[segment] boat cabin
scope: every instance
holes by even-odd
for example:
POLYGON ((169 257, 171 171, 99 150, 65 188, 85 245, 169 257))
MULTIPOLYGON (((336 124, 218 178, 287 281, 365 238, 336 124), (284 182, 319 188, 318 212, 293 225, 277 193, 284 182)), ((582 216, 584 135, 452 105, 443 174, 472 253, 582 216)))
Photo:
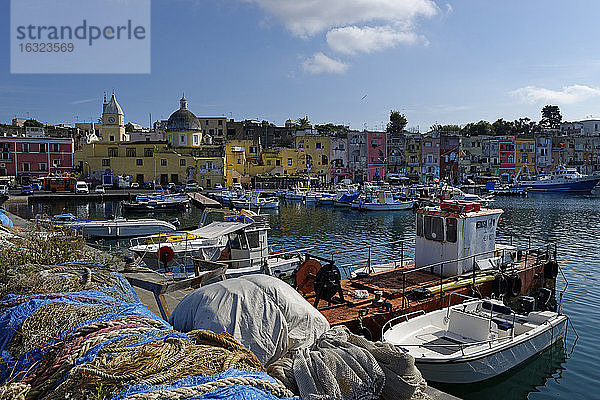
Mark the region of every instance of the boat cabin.
POLYGON ((416 211, 417 229, 415 248, 415 261, 416 267, 434 265, 433 272, 445 277, 456 276, 473 270, 477 260, 485 260, 494 257, 496 232, 498 222, 503 211, 499 209, 491 209, 481 208, 480 203, 448 200, 441 203, 439 207, 426 207, 416 211))
POLYGON ((253 216, 254 222, 250 224, 246 225, 242 228, 228 234, 228 240, 230 251, 230 260, 242 260, 231 263, 229 268, 233 269, 237 268, 256 267, 261 267, 263 262, 269 257, 269 250, 267 234, 269 227, 265 216, 253 216))

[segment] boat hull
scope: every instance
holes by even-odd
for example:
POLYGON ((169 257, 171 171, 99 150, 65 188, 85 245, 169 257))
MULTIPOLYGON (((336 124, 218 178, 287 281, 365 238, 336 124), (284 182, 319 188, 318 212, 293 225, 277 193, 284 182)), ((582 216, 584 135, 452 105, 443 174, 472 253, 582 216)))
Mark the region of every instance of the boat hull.
POLYGON ((279 209, 279 201, 269 201, 258 203, 254 202, 242 201, 235 200, 231 202, 233 207, 241 209, 251 209, 255 210, 260 209, 279 209))
POLYGON ((589 193, 597 186, 600 181, 600 176, 596 177, 591 177, 570 182, 550 183, 546 183, 524 182, 520 184, 520 188, 535 192, 561 192, 584 193, 589 193))
POLYGON ((74 227, 85 236, 92 237, 114 238, 123 237, 137 237, 176 231, 176 227, 168 222, 162 221, 145 222, 141 221, 108 221, 106 222, 97 222, 83 223, 74 227))
POLYGON ((542 330, 526 340, 517 342, 499 351, 479 357, 475 356, 450 361, 446 360, 440 361, 415 359, 415 364, 426 380, 441 383, 474 383, 493 378, 510 370, 520 365, 539 354, 552 345, 563 338, 567 323, 567 318, 563 316, 558 320, 548 324, 547 329, 542 330))
POLYGON ((408 201, 406 202, 390 203, 386 204, 370 203, 363 203, 359 206, 361 210, 372 211, 393 211, 408 210, 412 210, 414 203, 413 201, 408 201))

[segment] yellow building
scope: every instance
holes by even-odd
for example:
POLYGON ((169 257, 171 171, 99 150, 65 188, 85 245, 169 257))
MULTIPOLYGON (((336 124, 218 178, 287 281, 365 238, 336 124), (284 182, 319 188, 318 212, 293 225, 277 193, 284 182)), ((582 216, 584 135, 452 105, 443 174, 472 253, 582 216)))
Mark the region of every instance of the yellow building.
POLYGON ((262 175, 281 176, 293 176, 298 175, 306 169, 306 153, 303 151, 298 149, 280 148, 264 150, 261 154, 258 163, 251 163, 249 169, 249 174, 252 176, 262 175))
POLYGON ((517 174, 522 169, 522 174, 528 175, 526 174, 532 175, 536 173, 536 161, 535 138, 515 138, 515 170, 517 174))
POLYGON ((259 148, 258 143, 252 140, 232 140, 225 143, 226 177, 226 182, 228 187, 232 187, 234 183, 246 184, 250 183, 252 175, 250 173, 249 169, 251 164, 255 164, 258 162, 259 154, 259 148))
POLYGON ((113 94, 110 102, 104 105, 103 110, 100 140, 84 144, 81 150, 74 152, 74 164, 79 167, 83 177, 88 177, 99 182, 104 174, 123 175, 131 176, 133 180, 141 185, 145 182, 160 182, 161 184, 186 182, 190 180, 196 180, 200 186, 209 187, 224 183, 225 161, 222 147, 211 145, 200 145, 202 138, 202 131, 197 131, 189 114, 195 118, 191 112, 187 112, 187 100, 182 97, 180 110, 176 111, 170 118, 167 132, 172 135, 172 141, 145 141, 133 142, 129 140, 129 135, 124 134, 124 115, 113 94), (194 135, 199 135, 196 145, 194 135))
POLYGON ((325 136, 302 135, 300 136, 296 136, 296 149, 304 152, 306 156, 305 161, 305 168, 301 169, 309 174, 310 177, 317 177, 322 184, 329 184, 331 181, 331 168, 329 159, 331 152, 331 137, 325 136))
POLYGON ((421 143, 421 139, 420 135, 415 135, 413 136, 407 136, 406 141, 404 152, 405 152, 406 170, 406 176, 412 179, 416 180, 421 181, 421 162, 422 154, 421 143))

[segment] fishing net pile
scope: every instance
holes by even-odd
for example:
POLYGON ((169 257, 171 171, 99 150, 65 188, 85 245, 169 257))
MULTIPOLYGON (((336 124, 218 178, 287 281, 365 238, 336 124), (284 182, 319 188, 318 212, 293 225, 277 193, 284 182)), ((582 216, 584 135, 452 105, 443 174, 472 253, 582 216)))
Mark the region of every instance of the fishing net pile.
POLYGON ((174 330, 169 324, 148 310, 140 301, 130 285, 119 274, 102 269, 99 264, 71 263, 52 267, 29 265, 10 269, 0 279, 0 399, 167 399, 238 398, 269 399, 294 396, 282 384, 267 375, 257 357, 228 334, 197 330, 184 334, 174 330))
POLYGON ((10 235, 0 231, 0 274, 17 266, 32 265, 56 265, 66 262, 83 261, 90 261, 102 263, 105 268, 116 269, 124 264, 117 258, 98 251, 86 245, 85 240, 74 231, 62 228, 41 231, 33 230, 27 232, 21 231, 15 228, 10 235))
POLYGON ((370 341, 361 336, 354 335, 344 326, 336 326, 322 335, 312 346, 289 354, 269 366, 268 371, 271 376, 275 377, 303 398, 312 398, 316 396, 340 399, 394 399, 401 400, 430 398, 424 393, 427 384, 415 366, 413 357, 390 344, 370 341))
POLYGON ((213 284, 194 290, 181 301, 171 316, 171 322, 175 328, 184 331, 203 329, 228 332, 254 353, 268 368, 268 372, 284 384, 288 389, 306 399, 416 399, 429 398, 423 392, 427 385, 415 366, 413 357, 389 344, 370 342, 362 337, 351 334, 346 327, 337 327, 330 329, 327 320, 297 292, 287 284, 276 278, 263 275, 250 275, 213 284))

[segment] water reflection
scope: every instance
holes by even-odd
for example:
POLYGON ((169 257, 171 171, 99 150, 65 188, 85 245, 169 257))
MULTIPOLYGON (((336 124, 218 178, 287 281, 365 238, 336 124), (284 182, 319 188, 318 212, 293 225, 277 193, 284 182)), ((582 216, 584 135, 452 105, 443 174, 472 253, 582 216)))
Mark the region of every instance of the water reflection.
MULTIPOLYGON (((600 356, 600 337, 597 333, 600 309, 600 196, 533 195, 528 198, 498 198, 492 205, 505 211, 498 226, 498 242, 509 243, 512 235, 513 243, 525 248, 530 240, 532 245, 541 245, 548 242, 557 242, 559 264, 570 282, 564 298, 564 311, 572 320, 581 337, 571 357, 566 360, 562 351, 556 347, 507 375, 481 385, 473 385, 460 395, 468 398, 503 399, 549 399, 558 397, 571 398, 600 398, 594 389, 597 384, 597 361, 600 356)), ((414 255, 415 218, 412 212, 393 212, 373 213, 327 207, 306 207, 300 204, 284 204, 278 212, 269 212, 271 225, 269 240, 279 250, 313 246, 316 253, 326 256, 339 250, 405 239, 407 243, 404 247, 397 244, 372 247, 371 258, 399 259, 403 255, 412 259, 414 255)), ((82 217, 103 218, 119 209, 117 203, 50 202, 33 204, 7 204, 7 210, 28 218, 43 213, 51 215, 65 211, 75 213, 82 217)), ((202 213, 193 207, 180 213, 140 214, 167 220, 178 217, 183 227, 197 226, 202 213)), ((354 253, 340 254, 335 257, 339 264, 358 262, 368 257, 367 251, 363 249, 354 253)), ((564 282, 559 280, 556 287, 559 292, 564 288, 564 282)), ((107 242, 112 246, 124 243, 107 242)))
POLYGON ((561 340, 538 356, 531 359, 515 369, 495 378, 486 381, 473 384, 454 385, 448 384, 435 384, 434 386, 441 390, 466 400, 499 398, 500 394, 504 400, 518 400, 527 398, 533 392, 543 391, 547 386, 549 380, 556 384, 560 384, 567 359, 564 343, 561 340))

